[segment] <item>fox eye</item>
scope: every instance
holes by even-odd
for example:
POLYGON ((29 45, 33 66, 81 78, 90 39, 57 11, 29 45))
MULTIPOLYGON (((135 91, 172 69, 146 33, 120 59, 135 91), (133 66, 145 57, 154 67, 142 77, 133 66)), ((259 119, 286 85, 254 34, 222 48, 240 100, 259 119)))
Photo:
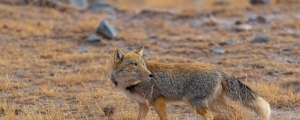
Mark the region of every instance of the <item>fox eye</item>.
POLYGON ((137 66, 137 63, 131 63, 132 65, 137 66))

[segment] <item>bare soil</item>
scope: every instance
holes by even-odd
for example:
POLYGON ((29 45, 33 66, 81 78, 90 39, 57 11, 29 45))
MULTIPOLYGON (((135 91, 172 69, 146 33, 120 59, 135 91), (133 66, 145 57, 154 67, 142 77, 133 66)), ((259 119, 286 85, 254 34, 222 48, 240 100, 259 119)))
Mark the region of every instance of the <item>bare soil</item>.
MULTIPOLYGON (((127 99, 109 80, 109 74, 114 51, 119 48, 126 52, 145 45, 146 59, 167 63, 203 63, 221 68, 235 76, 264 98, 271 104, 272 112, 271 120, 300 120, 300 8, 300 2, 296 0, 273 0, 270 4, 253 6, 246 1, 234 0, 213 1, 191 0, 145 0, 137 2, 133 0, 116 0, 107 2, 119 9, 115 11, 104 12, 106 11, 84 9, 72 6, 64 2, 58 4, 54 6, 42 6, 33 3, 26 6, 25 2, 5 0, 0 2, 0 115, 0 119, 122 119, 137 119, 138 105, 127 99), (88 35, 95 33, 96 28, 102 20, 108 20, 119 32, 118 38, 109 39, 99 36, 102 41, 95 43, 87 42, 88 35), (251 43, 251 40, 259 34, 269 35, 270 41, 265 43, 251 43), (221 55, 212 53, 212 49, 222 49, 227 52, 221 55), (249 24, 253 29, 245 29, 235 23, 249 24), (224 45, 224 41, 235 40, 233 45, 224 45), (78 53, 80 49, 88 49, 87 53, 78 53), (260 15, 263 19, 255 19, 260 15)), ((168 104, 169 118, 174 119, 202 119, 193 110, 180 103, 168 104)), ((238 119, 258 119, 255 115, 250 111, 237 106, 238 119)), ((158 119, 157 115, 152 109, 146 118, 150 119, 158 119)))

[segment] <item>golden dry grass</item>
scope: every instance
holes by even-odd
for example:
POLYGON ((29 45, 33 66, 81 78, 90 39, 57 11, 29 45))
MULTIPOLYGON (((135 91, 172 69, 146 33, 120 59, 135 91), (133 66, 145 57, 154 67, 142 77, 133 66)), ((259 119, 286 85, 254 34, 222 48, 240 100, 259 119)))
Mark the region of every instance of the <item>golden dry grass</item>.
MULTIPOLYGON (((181 13, 171 13, 151 10, 134 13, 129 11, 115 14, 110 14, 97 11, 85 11, 70 9, 64 12, 60 12, 54 9, 32 6, 0 4, 0 55, 0 108, 0 119, 57 119, 136 119, 138 109, 136 104, 128 99, 110 82, 108 75, 114 50, 118 47, 125 51, 129 51, 140 46, 145 46, 145 51, 149 54, 145 59, 168 63, 181 62, 206 63, 221 68, 234 75, 268 101, 273 109, 272 119, 299 119, 295 113, 300 112, 300 74, 299 63, 292 63, 286 62, 286 58, 294 60, 300 60, 300 36, 298 32, 300 18, 295 17, 298 13, 299 3, 290 5, 282 4, 267 6, 251 6, 243 2, 244 6, 238 8, 228 7, 219 7, 203 9, 199 8, 183 9, 181 13), (248 13, 255 13, 260 15, 283 16, 269 20, 267 24, 258 25, 252 31, 244 32, 237 32, 223 26, 221 22, 213 26, 205 25, 198 27, 190 24, 203 21, 207 13, 213 14, 216 18, 233 22, 239 19, 245 19, 244 15, 248 13), (108 19, 119 31, 119 37, 110 41, 104 37, 100 43, 87 43, 87 36, 95 32, 98 25, 104 19, 108 19), (261 32, 270 36, 272 42, 259 44, 250 44, 250 40, 261 32), (229 39, 238 39, 237 43, 230 46, 222 46, 217 43, 229 39), (211 52, 210 48, 224 48, 227 53, 223 55, 216 55, 211 52), (160 36, 158 40, 145 40, 152 35, 160 36), (78 53, 78 50, 85 47, 90 50, 86 53, 78 53), (266 73, 275 69, 281 72, 272 75, 266 73), (292 49, 289 51, 282 51, 288 47, 292 49), (258 68, 254 66, 263 66, 263 68, 258 68)), ((170 119, 186 119, 201 118, 183 104, 170 104, 168 108, 170 119)), ((257 119, 248 111, 238 107, 237 113, 241 115, 238 119, 257 119)), ((152 109, 146 118, 150 119, 159 119, 155 112, 152 109)), ((165 6, 164 4, 158 5, 149 1, 144 8, 165 6)), ((170 8, 178 8, 177 4, 170 8)))

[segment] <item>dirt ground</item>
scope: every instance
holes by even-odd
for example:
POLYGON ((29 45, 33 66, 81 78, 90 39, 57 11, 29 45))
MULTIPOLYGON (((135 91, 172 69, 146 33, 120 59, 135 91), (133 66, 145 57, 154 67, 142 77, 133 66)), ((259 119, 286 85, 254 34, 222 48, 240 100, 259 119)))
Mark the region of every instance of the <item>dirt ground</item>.
MULTIPOLYGON (((232 74, 268 101, 272 109, 271 120, 300 120, 300 2, 296 0, 274 0, 268 5, 261 5, 251 6, 248 1, 232 0, 213 1, 193 0, 145 0, 137 2, 133 0, 116 0, 107 2, 116 7, 117 11, 107 11, 84 9, 72 6, 63 1, 55 7, 40 6, 33 3, 28 5, 22 2, 16 2, 8 0, 0 1, 0 115, 0 119, 8 120, 15 119, 53 119, 57 120, 68 119, 97 119, 101 120, 122 119, 137 119, 138 105, 125 97, 111 82, 108 77, 114 52, 117 47, 126 52, 145 45, 145 59, 167 63, 203 63, 218 67, 232 74), (102 20, 106 20, 118 30, 119 34, 117 38, 109 39, 102 37, 100 42, 92 43, 87 41, 88 36, 95 33, 97 27, 102 20), (265 43, 251 43, 252 39, 261 34, 269 35, 270 41, 265 43), (212 49, 221 49, 227 51, 223 54, 214 54, 212 49), (223 43, 229 40, 234 40, 232 44, 223 43), (252 27, 251 29, 245 28, 241 25, 247 25, 252 27), (86 52, 80 52, 83 48, 86 52)), ((168 104, 169 118, 174 119, 201 119, 200 115, 195 114, 193 110, 180 103, 168 104)), ((251 111, 237 107, 238 119, 258 119, 251 111)), ((157 115, 152 108, 147 117, 149 120, 158 119, 157 115)))

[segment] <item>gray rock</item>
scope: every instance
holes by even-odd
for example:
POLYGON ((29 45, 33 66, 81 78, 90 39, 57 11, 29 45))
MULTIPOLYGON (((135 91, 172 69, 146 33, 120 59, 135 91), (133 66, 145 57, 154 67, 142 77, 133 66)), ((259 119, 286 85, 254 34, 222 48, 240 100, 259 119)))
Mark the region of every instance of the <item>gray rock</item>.
POLYGON ((291 51, 293 49, 289 48, 284 48, 283 51, 291 51))
POLYGON ((78 50, 78 53, 84 53, 89 52, 89 49, 85 47, 86 48, 82 48, 78 50))
POLYGON ((100 42, 101 39, 96 35, 94 34, 90 34, 92 35, 88 36, 88 42, 100 42))
POLYGON ((148 56, 148 52, 143 51, 143 56, 148 56))
POLYGON ((267 73, 267 74, 273 76, 271 75, 275 75, 279 73, 281 71, 277 70, 273 70, 268 72, 267 73))
MULTIPOLYGON (((244 31, 248 31, 252 30, 253 27, 249 24, 245 24, 247 23, 243 24, 240 24, 236 25, 233 27, 235 31, 240 32, 244 31)), ((236 22, 236 24, 237 24, 237 23, 236 22)))
POLYGON ((59 66, 59 68, 64 70, 68 68, 67 67, 63 65, 61 66, 59 66))
POLYGON ((55 76, 55 73, 51 72, 50 71, 49 76, 55 76))
POLYGON ((263 24, 267 22, 266 18, 262 16, 255 14, 249 14, 245 15, 248 17, 248 23, 254 24, 261 23, 263 24))
POLYGON ((110 13, 115 13, 117 9, 117 8, 104 2, 105 1, 94 1, 96 2, 92 2, 89 6, 90 9, 95 10, 100 10, 110 13))
POLYGON ((153 35, 155 36, 151 36, 146 39, 149 40, 159 39, 159 36, 153 35))
POLYGON ((78 6, 83 8, 87 8, 88 6, 88 4, 86 0, 69 0, 69 3, 75 6, 78 6))
POLYGON ((270 2, 270 0, 249 0, 249 1, 252 5, 263 4, 269 4, 270 2))
POLYGON ((237 41, 238 40, 231 39, 223 42, 220 42, 219 45, 232 45, 236 43, 237 41))
POLYGON ((271 41, 270 40, 268 36, 263 34, 259 34, 261 35, 258 35, 250 42, 255 43, 263 43, 271 41))
POLYGON ((229 1, 219 0, 217 1, 216 2, 215 0, 214 5, 218 6, 222 6, 229 5, 229 1))
POLYGON ((105 37, 109 38, 110 39, 114 38, 118 36, 118 33, 116 29, 105 20, 103 20, 98 27, 96 31, 98 33, 104 36, 105 37))
POLYGON ((289 63, 293 63, 298 64, 300 63, 300 60, 295 60, 287 59, 286 61, 289 63))
POLYGON ((21 71, 17 71, 13 73, 17 76, 20 76, 24 73, 21 71))
POLYGON ((215 54, 221 55, 226 53, 226 50, 220 49, 212 49, 212 52, 215 54))

